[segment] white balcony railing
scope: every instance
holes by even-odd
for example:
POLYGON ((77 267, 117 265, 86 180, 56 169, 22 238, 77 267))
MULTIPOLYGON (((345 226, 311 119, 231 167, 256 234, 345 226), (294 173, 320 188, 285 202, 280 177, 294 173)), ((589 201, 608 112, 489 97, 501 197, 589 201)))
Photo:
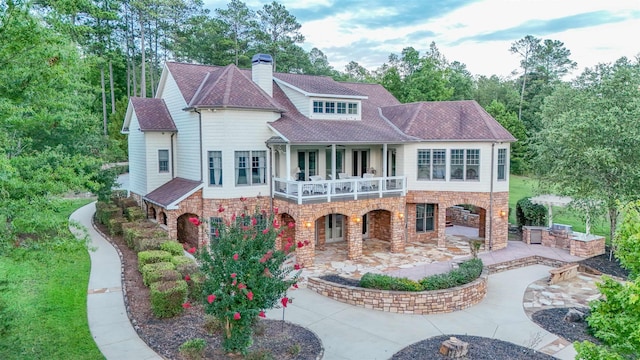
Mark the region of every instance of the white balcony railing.
POLYGON ((332 180, 300 181, 287 180, 279 178, 273 178, 273 187, 275 196, 294 200, 299 204, 310 202, 329 202, 339 200, 356 200, 359 198, 366 198, 390 196, 402 196, 406 195, 406 176, 392 176, 390 177, 368 177, 364 178, 352 177, 345 179, 332 180))

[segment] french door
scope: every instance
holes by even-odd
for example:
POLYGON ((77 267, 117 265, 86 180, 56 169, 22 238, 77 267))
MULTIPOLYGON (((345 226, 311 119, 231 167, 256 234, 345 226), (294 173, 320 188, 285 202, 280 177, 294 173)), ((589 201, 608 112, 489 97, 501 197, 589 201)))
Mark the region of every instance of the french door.
POLYGON ((364 174, 368 172, 369 166, 369 150, 353 150, 352 165, 352 175, 360 177, 364 174))
POLYGON ((309 180, 309 176, 314 176, 318 174, 318 155, 317 151, 298 151, 298 167, 299 171, 297 175, 296 180, 305 181, 309 180))
POLYGON ((344 241, 344 216, 340 214, 330 214, 325 216, 325 243, 331 243, 344 241))

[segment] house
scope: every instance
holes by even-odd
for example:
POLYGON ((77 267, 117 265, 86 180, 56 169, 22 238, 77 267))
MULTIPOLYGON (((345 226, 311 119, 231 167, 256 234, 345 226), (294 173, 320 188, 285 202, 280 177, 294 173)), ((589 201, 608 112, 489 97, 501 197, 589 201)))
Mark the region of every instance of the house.
POLYGON ((425 102, 402 104, 380 85, 337 82, 327 77, 272 72, 272 58, 268 55, 254 55, 251 69, 239 69, 234 64, 222 67, 169 62, 164 67, 155 98, 131 98, 122 131, 129 136, 130 193, 147 212, 149 218, 165 225, 171 236, 190 246, 199 246, 207 235, 188 221, 191 216, 209 220, 213 226, 248 207, 277 208, 280 224, 296 223, 295 228, 286 230, 283 238, 291 237, 295 241, 308 241, 309 245, 296 250, 298 261, 306 266, 313 263, 315 252, 334 242, 347 241, 348 258, 357 259, 362 255, 363 239, 372 238, 388 241, 390 252, 402 252, 408 242, 431 241, 444 248, 448 208, 462 204, 475 206, 479 217, 479 233, 488 249, 499 249, 507 246, 507 225, 510 143, 516 139, 474 101, 425 102))

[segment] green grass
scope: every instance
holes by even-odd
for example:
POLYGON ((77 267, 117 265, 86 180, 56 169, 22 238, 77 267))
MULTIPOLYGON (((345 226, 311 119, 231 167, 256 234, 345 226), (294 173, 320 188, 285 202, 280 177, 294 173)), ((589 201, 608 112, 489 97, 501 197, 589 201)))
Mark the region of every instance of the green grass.
MULTIPOLYGON (((509 205, 510 211, 509 218, 509 222, 515 224, 516 222, 515 214, 517 201, 528 196, 534 196, 539 194, 538 187, 538 182, 536 179, 520 176, 510 175, 510 182, 509 205)), ((553 222, 556 223, 571 225, 574 231, 581 232, 585 232, 585 226, 586 222, 582 214, 572 209, 554 206, 553 209, 553 222)), ((604 236, 609 240, 609 223, 605 216, 601 216, 595 219, 591 219, 591 233, 604 236)))
MULTIPOLYGON (((90 260, 85 244, 77 240, 68 232, 63 235, 32 246, 12 249, 9 256, 0 257, 0 359, 104 359, 89 331, 86 312, 87 290, 90 266, 90 260)), ((73 211, 92 200, 65 200, 56 215, 56 221, 67 222, 69 216, 73 211)))

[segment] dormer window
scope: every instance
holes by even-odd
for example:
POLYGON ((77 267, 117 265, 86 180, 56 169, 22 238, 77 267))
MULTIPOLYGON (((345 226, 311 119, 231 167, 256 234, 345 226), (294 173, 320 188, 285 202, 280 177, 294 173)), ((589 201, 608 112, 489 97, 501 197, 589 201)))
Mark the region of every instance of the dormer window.
POLYGON ((345 102, 333 101, 317 101, 313 100, 313 114, 341 114, 358 115, 358 103, 345 102))

